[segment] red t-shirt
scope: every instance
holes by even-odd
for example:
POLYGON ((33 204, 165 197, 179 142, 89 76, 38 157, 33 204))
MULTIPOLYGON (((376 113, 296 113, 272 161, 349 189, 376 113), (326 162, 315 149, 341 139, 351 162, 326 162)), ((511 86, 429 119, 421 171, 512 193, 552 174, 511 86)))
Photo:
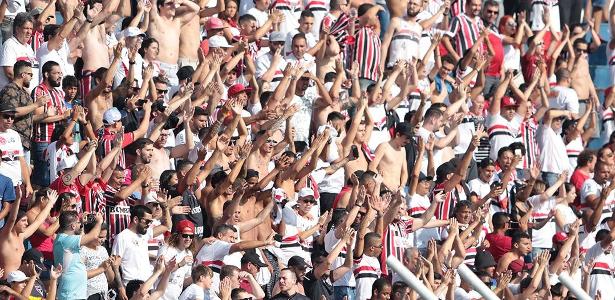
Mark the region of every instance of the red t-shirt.
POLYGON ((574 206, 578 206, 581 204, 580 201, 580 192, 585 181, 590 178, 589 174, 585 174, 585 173, 578 169, 575 169, 573 173, 572 174, 570 181, 575 187, 577 192, 577 196, 574 202, 574 206))
POLYGON ((494 258, 497 263, 501 257, 506 253, 511 251, 512 241, 511 237, 503 235, 492 233, 488 233, 485 238, 491 244, 487 250, 491 253, 494 258))
POLYGON ((503 62, 504 56, 504 52, 501 35, 497 34, 491 32, 488 37, 494 51, 494 55, 491 60, 485 72, 486 76, 500 76, 501 67, 503 62))

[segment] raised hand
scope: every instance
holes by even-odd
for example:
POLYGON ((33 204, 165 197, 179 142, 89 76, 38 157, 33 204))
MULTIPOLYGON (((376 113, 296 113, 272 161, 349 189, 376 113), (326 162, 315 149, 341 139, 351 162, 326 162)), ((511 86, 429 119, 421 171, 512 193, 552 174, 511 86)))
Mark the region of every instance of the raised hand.
POLYGON ((248 142, 246 142, 239 150, 239 159, 247 159, 248 155, 251 153, 252 147, 252 143, 248 142))

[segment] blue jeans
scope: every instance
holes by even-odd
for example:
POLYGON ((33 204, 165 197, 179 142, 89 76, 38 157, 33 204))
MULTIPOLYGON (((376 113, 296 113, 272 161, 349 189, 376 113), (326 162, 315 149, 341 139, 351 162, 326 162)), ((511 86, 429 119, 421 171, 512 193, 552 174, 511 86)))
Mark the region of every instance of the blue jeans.
POLYGON ((343 300, 346 295, 346 300, 355 300, 356 287, 342 286, 334 286, 334 300, 343 300))
POLYGON ((380 22, 380 39, 384 39, 385 34, 390 23, 390 17, 391 19, 390 13, 387 6, 382 4, 377 4, 384 8, 380 11, 377 14, 378 18, 380 22))
POLYGON ((31 156, 33 164, 34 165, 31 177, 31 184, 43 187, 48 187, 50 184, 49 165, 45 157, 44 153, 50 143, 42 142, 32 142, 31 156))
POLYGON ((554 185, 557 181, 559 177, 560 174, 555 173, 551 172, 542 172, 542 179, 546 184, 547 187, 554 185))

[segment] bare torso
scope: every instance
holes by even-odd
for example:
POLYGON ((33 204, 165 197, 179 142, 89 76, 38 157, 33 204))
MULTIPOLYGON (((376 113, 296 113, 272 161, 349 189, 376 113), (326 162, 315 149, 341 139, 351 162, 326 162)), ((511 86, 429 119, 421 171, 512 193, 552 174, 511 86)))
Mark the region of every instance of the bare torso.
POLYGON ((83 71, 95 71, 101 67, 109 68, 110 62, 108 48, 106 44, 106 37, 104 25, 98 25, 89 32, 83 41, 84 47, 82 53, 82 58, 84 62, 83 71))
POLYGON ((401 148, 397 150, 391 147, 390 143, 383 143, 378 147, 384 147, 384 154, 378 165, 377 169, 383 176, 383 182, 390 190, 395 191, 399 190, 403 165, 406 159, 405 148, 401 148))
POLYGON ((159 42, 159 50, 158 61, 169 64, 176 64, 178 63, 180 43, 180 34, 181 30, 180 21, 176 19, 166 19, 162 17, 158 17, 155 22, 151 22, 149 27, 148 34, 159 42))
POLYGON ((108 93, 106 96, 103 92, 103 94, 99 96, 95 99, 88 105, 89 111, 88 115, 92 124, 92 125, 95 130, 101 128, 103 125, 103 115, 106 110, 112 107, 112 93, 108 93))
POLYGON ((23 242, 16 233, 10 232, 8 238, 0 241, 0 268, 4 270, 4 274, 3 279, 6 279, 6 276, 13 271, 18 270, 21 265, 21 258, 25 251, 24 247, 23 242))
MULTIPOLYGON (((248 198, 244 204, 240 204, 239 208, 241 212, 240 215, 240 221, 242 222, 253 219, 262 209, 262 203, 257 203, 255 194, 248 198)), ((251 240, 256 240, 258 237, 259 225, 251 230, 243 231, 240 233, 242 241, 251 240)))
POLYGON ((590 85, 588 81, 592 81, 589 72, 589 67, 586 59, 580 59, 577 68, 571 72, 571 77, 572 79, 571 86, 576 92, 580 100, 588 99, 590 95, 590 85))
POLYGON ((168 152, 165 148, 158 148, 154 147, 154 149, 150 163, 148 164, 152 170, 152 174, 153 178, 159 178, 163 171, 168 170, 170 166, 170 158, 168 152))
POLYGON ((200 27, 199 18, 195 17, 185 24, 186 25, 181 26, 181 30, 179 44, 179 58, 183 58, 191 60, 198 60, 198 49, 200 45, 200 27))
POLYGON ((271 154, 267 154, 263 155, 262 151, 253 151, 249 156, 246 164, 248 169, 252 169, 258 171, 260 179, 264 178, 269 172, 268 166, 271 158, 271 154))
POLYGON ((356 160, 350 161, 345 165, 345 175, 346 179, 350 178, 350 175, 359 170, 363 171, 368 169, 368 165, 369 163, 363 150, 361 150, 361 145, 359 145, 355 144, 359 150, 359 156, 356 160))

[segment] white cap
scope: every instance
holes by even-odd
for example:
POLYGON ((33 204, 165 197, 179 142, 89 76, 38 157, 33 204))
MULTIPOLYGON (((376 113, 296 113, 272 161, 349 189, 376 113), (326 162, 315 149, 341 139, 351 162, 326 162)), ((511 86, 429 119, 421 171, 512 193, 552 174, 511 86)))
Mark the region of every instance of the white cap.
POLYGON ((25 281, 25 280, 29 279, 22 271, 16 270, 18 271, 13 271, 8 274, 7 281, 8 283, 21 282, 25 281))
POLYGON ((133 37, 143 35, 145 34, 138 28, 136 27, 127 27, 127 28, 123 30, 123 33, 124 37, 133 37))
POLYGON ((103 117, 103 123, 106 125, 111 125, 121 120, 123 116, 123 114, 115 107, 113 107, 104 112, 103 117))
POLYGON ((269 37, 269 41, 274 42, 285 42, 286 40, 286 36, 284 33, 277 31, 273 31, 275 32, 270 33, 269 37))
POLYGON ((310 197, 314 198, 315 196, 314 191, 312 189, 308 188, 303 188, 299 191, 298 196, 298 198, 310 197))
POLYGON ((214 35, 208 39, 210 48, 230 48, 232 47, 224 37, 219 35, 214 35))

